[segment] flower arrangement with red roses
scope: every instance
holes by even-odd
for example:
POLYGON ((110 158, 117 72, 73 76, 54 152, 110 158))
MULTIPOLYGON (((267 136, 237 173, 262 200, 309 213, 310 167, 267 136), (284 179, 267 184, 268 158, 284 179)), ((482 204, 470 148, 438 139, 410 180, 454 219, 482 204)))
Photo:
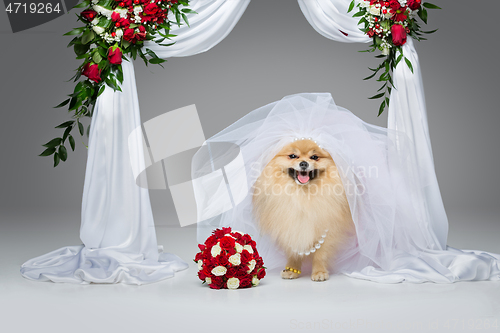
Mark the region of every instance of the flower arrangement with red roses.
POLYGON ((199 279, 208 284, 212 289, 228 289, 249 288, 253 286, 257 286, 266 273, 263 261, 256 248, 256 243, 249 235, 236 231, 232 231, 230 227, 214 230, 211 236, 207 238, 204 244, 198 244, 200 252, 196 254, 194 261, 198 264, 198 275, 199 279))
POLYGON ((389 105, 389 98, 393 85, 392 74, 395 67, 404 59, 408 67, 413 72, 411 61, 404 56, 402 47, 407 41, 408 36, 417 40, 426 40, 422 36, 423 33, 429 34, 434 32, 438 29, 431 31, 421 31, 421 27, 417 21, 418 16, 426 25, 428 16, 427 9, 442 9, 430 3, 419 0, 353 0, 349 7, 348 12, 351 12, 356 6, 358 10, 352 17, 360 17, 359 23, 363 27, 359 29, 372 38, 373 42, 369 49, 361 52, 374 52, 378 49, 383 53, 375 57, 386 59, 375 69, 370 68, 374 73, 366 78, 365 80, 373 78, 382 70, 384 70, 377 81, 383 82, 383 86, 377 92, 385 90, 369 99, 383 99, 379 109, 379 116, 389 105))
MULTIPOLYGON (((55 128, 65 129, 63 135, 54 139, 43 145, 46 149, 39 156, 54 156, 54 167, 58 165, 60 161, 66 161, 67 157, 66 141, 69 141, 70 147, 75 150, 75 141, 71 133, 76 127, 82 137, 85 133, 85 129, 81 121, 83 117, 92 117, 97 97, 103 93, 106 85, 117 91, 121 91, 120 85, 123 81, 123 74, 121 66, 123 60, 142 58, 146 64, 160 64, 166 61, 158 57, 152 50, 143 48, 144 41, 151 40, 163 46, 168 46, 173 44, 162 44, 166 40, 176 36, 169 33, 172 24, 180 25, 184 22, 189 25, 186 13, 196 13, 188 8, 190 0, 85 0, 73 8, 86 8, 76 17, 85 25, 74 29, 66 34, 74 37, 67 47, 73 47, 77 59, 81 59, 82 63, 70 80, 79 81, 71 95, 55 108, 62 107, 69 104, 69 111, 73 112, 72 119, 63 123, 55 128), (168 17, 170 12, 176 21, 170 21, 168 17)), ((87 126, 87 136, 89 135, 90 125, 87 126)))

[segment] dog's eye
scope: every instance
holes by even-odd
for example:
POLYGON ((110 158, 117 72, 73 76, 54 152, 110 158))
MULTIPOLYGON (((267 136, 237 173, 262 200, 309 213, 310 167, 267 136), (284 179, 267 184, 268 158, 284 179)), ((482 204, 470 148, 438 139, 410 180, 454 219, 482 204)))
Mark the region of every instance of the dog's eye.
POLYGON ((314 155, 310 157, 310 159, 315 160, 315 161, 319 159, 319 157, 315 155, 314 155))
POLYGON ((290 154, 289 157, 289 158, 294 159, 298 158, 298 156, 294 154, 290 154))

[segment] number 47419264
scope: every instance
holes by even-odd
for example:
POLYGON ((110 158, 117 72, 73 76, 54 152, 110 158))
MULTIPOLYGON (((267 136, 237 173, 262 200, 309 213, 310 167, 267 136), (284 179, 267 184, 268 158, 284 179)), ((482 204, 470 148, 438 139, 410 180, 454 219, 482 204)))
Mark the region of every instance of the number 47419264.
POLYGON ((49 14, 53 12, 57 13, 61 12, 60 3, 56 3, 55 5, 49 2, 47 3, 9 3, 6 8, 6 12, 10 14, 25 14, 29 13, 34 14, 49 14))

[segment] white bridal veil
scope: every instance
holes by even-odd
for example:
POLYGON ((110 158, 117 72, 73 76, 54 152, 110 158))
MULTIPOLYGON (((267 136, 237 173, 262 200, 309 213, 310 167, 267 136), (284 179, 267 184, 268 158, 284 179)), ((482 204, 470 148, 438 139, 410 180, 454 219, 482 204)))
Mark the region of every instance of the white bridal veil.
POLYGON ((252 187, 263 168, 282 147, 297 138, 312 138, 330 153, 338 166, 356 228, 356 239, 346 247, 334 263, 336 271, 354 277, 389 283, 405 281, 414 282, 452 282, 460 280, 500 280, 499 255, 473 251, 462 251, 441 245, 438 232, 447 227, 447 220, 435 215, 434 205, 426 197, 429 180, 421 176, 425 171, 420 164, 414 164, 413 155, 414 140, 404 133, 367 124, 345 109, 335 105, 331 95, 325 93, 293 95, 253 111, 221 132, 209 139, 193 159, 193 177, 198 179, 197 185, 198 214, 202 216, 219 204, 218 200, 229 192, 234 198, 241 195, 232 193, 235 189, 242 188, 249 189, 243 199, 238 201, 231 210, 198 224, 198 241, 202 243, 214 228, 229 226, 252 235, 257 241, 259 251, 268 268, 284 267, 286 260, 284 256, 267 237, 260 234, 252 213, 252 187), (241 155, 246 169, 237 175, 228 173, 226 179, 211 177, 215 172, 236 157, 241 155))

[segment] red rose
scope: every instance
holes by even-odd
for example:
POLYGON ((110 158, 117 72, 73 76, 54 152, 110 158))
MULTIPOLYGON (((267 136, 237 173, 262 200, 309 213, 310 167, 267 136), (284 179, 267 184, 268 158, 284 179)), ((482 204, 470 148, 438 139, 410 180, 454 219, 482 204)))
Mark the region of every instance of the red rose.
POLYGON ((217 266, 225 266, 229 264, 228 260, 226 256, 222 254, 218 254, 220 255, 216 256, 214 263, 217 266))
POLYGON ((203 259, 203 254, 204 253, 200 252, 196 254, 195 257, 195 261, 198 262, 198 261, 203 259))
POLYGON ((247 250, 243 250, 241 253, 241 262, 242 264, 246 264, 253 259, 252 253, 251 255, 247 250))
POLYGON ((392 10, 392 12, 393 14, 391 18, 393 20, 399 22, 405 21, 407 18, 406 12, 406 8, 400 8, 402 9, 392 10))
POLYGON ((266 273, 264 268, 261 268, 257 273, 257 278, 260 280, 265 277, 266 273))
POLYGON ((212 277, 211 280, 210 288, 215 289, 220 289, 224 287, 224 279, 223 281, 222 277, 216 276, 214 277, 212 277))
POLYGON ((226 249, 234 248, 235 246, 235 241, 232 237, 228 236, 225 236, 220 239, 220 244, 221 248, 226 249))
POLYGON ((399 24, 394 24, 391 28, 392 40, 395 46, 401 46, 405 44, 407 40, 407 34, 404 26, 399 24))
POLYGON ((204 273, 202 272, 204 271, 199 271, 198 274, 198 276, 200 280, 204 281, 206 277, 204 273))
POLYGON ((120 18, 118 22, 120 23, 120 27, 124 29, 128 29, 131 23, 130 22, 127 18, 120 18))
POLYGON ((122 63, 122 52, 120 48, 118 47, 117 47, 113 50, 114 47, 112 45, 108 50, 108 59, 111 64, 115 64, 117 65, 122 63))
POLYGON ((156 4, 152 3, 150 3, 144 7, 144 14, 149 16, 150 15, 154 15, 158 12, 159 8, 156 4))
POLYGON ((208 237, 206 241, 205 242, 205 246, 206 244, 207 248, 209 248, 213 247, 217 242, 217 238, 215 235, 211 235, 213 236, 208 237))
POLYGON ((99 69, 97 64, 94 64, 86 63, 83 68, 82 73, 82 74, 86 76, 91 80, 98 83, 99 82, 101 81, 101 76, 100 78, 101 70, 99 69))
POLYGON ((410 9, 415 10, 419 9, 421 5, 421 0, 408 0, 407 4, 410 9))
POLYGON ((111 18, 113 22, 119 21, 121 17, 120 18, 120 14, 114 11, 113 11, 111 15, 111 18))
POLYGON ((238 269, 235 267, 229 267, 231 268, 227 269, 225 276, 228 278, 230 278, 235 277, 238 272, 238 269))
POLYGON ((134 36, 135 38, 135 34, 134 29, 129 29, 131 28, 124 30, 123 38, 128 41, 133 42, 135 43, 134 36))
POLYGON ((239 287, 242 288, 247 288, 252 287, 252 278, 251 276, 247 276, 247 277, 240 279, 240 283, 239 287))
POLYGON ((234 276, 240 279, 245 278, 247 275, 248 277, 247 269, 248 271, 248 267, 246 265, 244 266, 240 266, 240 267, 236 272, 234 276))
POLYGON ((223 237, 225 235, 224 231, 220 229, 217 229, 213 231, 213 236, 214 236, 218 239, 223 237))
POLYGON ((200 250, 200 251, 204 251, 206 247, 206 246, 202 244, 198 244, 198 246, 200 250))
POLYGON ((97 15, 97 12, 93 10, 86 10, 81 12, 81 16, 86 20, 88 21, 92 21, 97 15))

